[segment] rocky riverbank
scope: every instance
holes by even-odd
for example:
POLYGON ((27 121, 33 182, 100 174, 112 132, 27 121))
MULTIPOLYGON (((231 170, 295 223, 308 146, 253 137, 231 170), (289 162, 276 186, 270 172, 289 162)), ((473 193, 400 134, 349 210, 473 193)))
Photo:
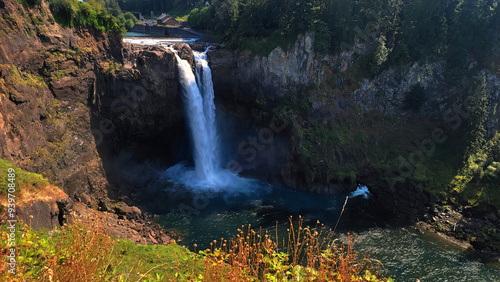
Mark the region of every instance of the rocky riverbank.
POLYGON ((488 213, 472 207, 456 207, 448 205, 436 204, 427 205, 427 211, 422 220, 415 224, 419 229, 432 232, 440 235, 447 240, 465 249, 473 249, 486 256, 495 259, 500 263, 500 214, 493 212, 488 213))

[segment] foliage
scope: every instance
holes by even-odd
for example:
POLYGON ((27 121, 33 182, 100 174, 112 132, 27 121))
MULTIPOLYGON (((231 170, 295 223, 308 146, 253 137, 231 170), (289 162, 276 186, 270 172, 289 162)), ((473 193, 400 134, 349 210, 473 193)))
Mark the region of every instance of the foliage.
POLYGON ((214 6, 203 6, 205 7, 201 7, 195 8, 190 12, 188 20, 190 25, 194 27, 205 27, 209 26, 212 19, 213 14, 215 13, 214 8, 214 6))
POLYGON ((469 126, 468 130, 470 143, 465 152, 465 158, 464 165, 455 178, 451 185, 454 191, 460 193, 473 178, 481 178, 484 174, 483 168, 486 163, 489 148, 486 147, 485 132, 484 124, 487 118, 487 107, 486 84, 485 77, 483 76, 479 85, 475 91, 472 98, 472 102, 469 109, 472 113, 469 122, 469 126))
MULTIPOLYGON (((269 234, 252 230, 249 225, 245 231, 240 230, 235 238, 229 240, 214 241, 209 249, 201 251, 197 254, 173 243, 165 246, 137 245, 127 240, 116 240, 103 233, 101 226, 83 227, 78 223, 56 230, 48 231, 42 230, 34 231, 22 225, 18 226, 18 235, 16 239, 16 280, 43 281, 227 281, 393 281, 377 276, 377 269, 381 266, 379 262, 366 257, 361 257, 352 249, 356 238, 349 235, 346 242, 339 242, 333 239, 331 230, 327 230, 319 223, 313 228, 302 226, 302 218, 295 225, 290 218, 290 226, 287 238, 272 238, 269 234)), ((0 240, 2 254, 8 253, 7 245, 8 235, 7 230, 2 230, 0 240)), ((1 271, 0 278, 6 281, 13 278, 7 271, 1 271)), ((6 269, 6 260, 1 260, 0 269, 6 269)))
POLYGON ((130 31, 138 20, 131 12, 125 12, 127 13, 123 13, 118 16, 117 17, 118 22, 124 24, 125 28, 129 31, 130 31))
POLYGON ((83 2, 74 0, 49 0, 50 5, 49 6, 57 22, 65 27, 92 27, 97 29, 97 30, 115 35, 121 35, 124 31, 123 25, 118 24, 116 18, 109 14, 107 10, 93 0, 87 2, 83 2))
POLYGON ((299 221, 294 224, 291 217, 288 233, 284 238, 273 237, 261 230, 257 231, 251 229, 251 227, 239 229, 236 237, 230 240, 215 240, 210 244, 211 248, 199 252, 199 258, 203 260, 203 269, 198 272, 188 268, 186 280, 205 281, 386 281, 386 279, 377 277, 377 268, 381 266, 380 263, 367 257, 359 258, 357 252, 352 249, 356 238, 349 235, 346 242, 339 242, 333 239, 333 234, 331 230, 327 230, 318 222, 315 227, 302 227, 302 220, 299 216, 299 221))
POLYGON ((498 53, 500 45, 500 30, 494 27, 500 26, 500 12, 497 1, 493 0, 436 1, 430 0, 409 1, 405 0, 385 1, 303 0, 255 0, 251 1, 233 0, 213 0, 208 8, 203 4, 190 12, 189 21, 193 27, 213 32, 216 39, 234 48, 242 48, 249 41, 258 41, 264 38, 270 38, 276 32, 285 36, 312 31, 316 32, 316 50, 320 52, 342 51, 352 45, 355 37, 372 51, 371 67, 374 74, 388 65, 404 65, 412 61, 424 60, 430 56, 446 54, 448 65, 452 71, 449 79, 460 77, 468 58, 476 60, 481 64, 489 65, 488 58, 498 53))
POLYGON ((112 73, 121 69, 122 65, 113 61, 110 62, 103 62, 101 65, 105 73, 112 73))
MULTIPOLYGON (((487 141, 483 140, 477 150, 472 149, 475 147, 474 141, 470 143, 468 152, 471 154, 466 155, 466 159, 462 167, 451 184, 451 187, 457 196, 465 201, 465 204, 472 205, 479 205, 485 203, 500 211, 500 194, 498 191, 498 183, 500 175, 500 134, 498 131, 493 138, 487 141)), ((487 205, 482 208, 488 209, 487 205)))
MULTIPOLYGON (((48 232, 44 231, 35 232, 26 227, 17 226, 18 234, 16 238, 16 272, 14 276, 16 281, 30 280, 35 281, 107 281, 116 276, 114 267, 118 264, 118 257, 114 249, 114 241, 97 228, 91 232, 79 225, 71 225, 58 230, 48 232)), ((2 229, 0 241, 3 253, 8 253, 7 245, 8 233, 2 229)), ((1 271, 0 276, 3 281, 12 281, 12 275, 6 271, 1 271)), ((6 260, 1 260, 1 268, 6 269, 6 260)))
POLYGON ((38 89, 47 85, 45 83, 43 77, 26 72, 22 72, 14 65, 3 65, 11 69, 10 73, 11 75, 8 80, 9 81, 15 84, 19 84, 26 85, 34 89, 38 89))
POLYGON ((17 2, 22 4, 27 5, 31 7, 38 5, 40 5, 42 1, 43 0, 17 0, 17 2))
MULTIPOLYGON (((127 11, 141 12, 144 17, 149 17, 152 10, 155 15, 167 12, 174 17, 176 17, 188 13, 195 3, 199 3, 200 1, 188 0, 172 0, 168 1, 162 0, 117 0, 118 3, 122 10, 127 11)), ((201 2, 205 3, 205 1, 201 1, 201 2)))

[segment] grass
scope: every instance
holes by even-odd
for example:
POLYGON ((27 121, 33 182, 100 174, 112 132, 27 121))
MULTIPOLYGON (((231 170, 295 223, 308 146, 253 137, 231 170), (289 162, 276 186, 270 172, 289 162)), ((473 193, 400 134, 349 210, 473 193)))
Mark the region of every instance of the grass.
POLYGON ((20 192, 22 190, 28 192, 35 192, 44 188, 50 185, 48 180, 44 178, 38 174, 27 172, 13 165, 13 163, 4 159, 0 159, 0 169, 2 176, 0 179, 0 196, 5 196, 7 193, 8 183, 10 183, 8 180, 8 174, 7 172, 9 168, 13 168, 15 171, 14 183, 16 187, 16 192, 20 192))
POLYGON ((120 71, 122 69, 122 65, 113 61, 109 62, 105 62, 101 64, 101 66, 104 72, 107 73, 112 73, 116 71, 120 71))
POLYGON ((190 9, 183 8, 179 8, 172 10, 170 10, 167 14, 171 15, 174 19, 180 22, 187 22, 188 20, 189 14, 193 8, 193 7, 188 8, 190 9))
POLYGON ((49 181, 42 176, 38 174, 28 172, 17 167, 7 160, 0 159, 0 169, 2 177, 0 179, 0 213, 2 213, 10 203, 9 200, 12 196, 7 197, 8 193, 14 196, 16 205, 20 208, 32 202, 39 201, 56 200, 62 198, 66 198, 67 196, 61 189, 49 183, 49 181), (14 172, 10 170, 14 168, 14 172))
MULTIPOLYGON (((377 270, 382 264, 365 256, 359 256, 353 249, 356 236, 348 236, 347 242, 340 242, 334 239, 331 230, 326 230, 318 223, 315 227, 302 226, 302 219, 294 224, 291 218, 287 236, 280 238, 264 232, 252 230, 250 226, 238 231, 237 236, 229 240, 222 239, 213 241, 210 248, 194 253, 174 243, 166 246, 138 245, 126 240, 116 240, 103 233, 99 226, 84 227, 78 223, 50 231, 43 230, 35 231, 25 226, 18 226, 16 246, 17 273, 13 277, 5 271, 7 267, 6 260, 0 260, 0 279, 14 281, 211 281, 393 281, 377 276, 377 270)), ((7 254, 10 250, 5 247, 7 243, 8 233, 2 228, 0 240, 1 253, 7 254)))
POLYGON ((176 271, 178 274, 181 270, 178 267, 187 266, 191 269, 200 269, 203 265, 199 263, 195 263, 194 256, 187 248, 175 244, 171 244, 164 246, 142 245, 137 245, 133 242, 128 240, 119 240, 117 243, 117 254, 122 256, 121 262, 116 268, 117 275, 121 276, 127 281, 136 281, 140 279, 159 281, 167 281, 167 277, 174 278, 176 271))
POLYGON ((301 217, 295 225, 290 217, 290 224, 287 237, 279 239, 277 231, 274 237, 270 234, 252 230, 251 227, 239 229, 236 237, 230 240, 215 240, 210 244, 211 248, 200 252, 203 258, 204 266, 202 274, 188 269, 189 277, 209 281, 386 281, 387 279, 377 277, 377 269, 381 266, 379 262, 366 257, 361 257, 352 249, 356 238, 349 235, 347 242, 339 242, 333 238, 333 231, 325 230, 319 222, 313 227, 303 227, 301 217))
MULTIPOLYGON (((89 231, 79 225, 73 225, 60 230, 46 231, 34 231, 24 226, 18 232, 16 243, 16 275, 6 273, 6 260, 0 261, 0 279, 6 281, 108 281, 117 276, 113 267, 118 263, 115 248, 115 242, 108 236, 98 229, 89 231)), ((6 246, 7 233, 3 229, 0 240, 1 246, 6 246)), ((1 253, 7 253, 7 248, 3 248, 1 253)))

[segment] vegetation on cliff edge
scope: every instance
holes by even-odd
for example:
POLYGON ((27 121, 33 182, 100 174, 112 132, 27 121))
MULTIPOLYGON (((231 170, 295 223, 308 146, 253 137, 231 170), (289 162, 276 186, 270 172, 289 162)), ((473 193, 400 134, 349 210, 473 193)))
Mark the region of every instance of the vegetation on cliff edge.
POLYGON ((41 189, 49 185, 49 181, 38 174, 28 172, 17 167, 11 162, 0 158, 0 171, 2 172, 2 176, 0 179, 0 197, 5 197, 7 193, 9 175, 7 172, 9 168, 15 169, 13 180, 14 178, 15 187, 17 192, 20 192, 21 189, 25 190, 34 191, 41 189))
MULTIPOLYGON (((135 22, 135 17, 131 16, 120 18, 124 21, 120 22, 98 1, 92 0, 86 2, 74 0, 45 0, 48 2, 50 10, 55 19, 61 26, 73 28, 92 27, 102 32, 120 36, 126 31, 125 26, 131 25, 126 21, 130 19, 135 22)), ((40 6, 43 0, 17 0, 22 4, 32 7, 40 6)))

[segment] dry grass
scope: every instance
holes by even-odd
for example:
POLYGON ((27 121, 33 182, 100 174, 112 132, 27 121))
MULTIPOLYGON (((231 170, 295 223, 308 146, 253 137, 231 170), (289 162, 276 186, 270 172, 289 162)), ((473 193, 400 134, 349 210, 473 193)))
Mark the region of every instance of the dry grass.
MULTIPOLYGON (((334 230, 328 229, 318 221, 313 227, 303 225, 303 220, 300 216, 295 222, 290 216, 287 232, 282 235, 278 232, 278 222, 273 232, 252 229, 250 225, 239 229, 236 236, 229 240, 222 239, 213 241, 208 249, 196 253, 196 244, 194 253, 174 244, 167 246, 137 246, 131 241, 113 239, 103 232, 103 222, 95 220, 91 226, 85 226, 74 216, 76 223, 70 226, 64 226, 60 229, 47 232, 35 231, 18 225, 16 245, 16 276, 6 273, 7 265, 5 259, 0 261, 0 281, 218 281, 388 281, 392 280, 378 277, 378 270, 383 264, 366 256, 360 256, 353 248, 357 236, 347 235, 347 239, 343 242, 335 238, 334 230)), ((0 240, 0 254, 9 254, 7 230, 2 230, 0 240)), ((56 193, 54 197, 60 196, 56 193)))
MULTIPOLYGON (((275 234, 269 234, 260 229, 256 231, 249 226, 239 230, 237 236, 230 240, 221 239, 213 241, 210 248, 195 254, 177 245, 161 246, 150 246, 134 245, 133 242, 117 241, 102 232, 98 225, 88 229, 78 223, 61 229, 47 232, 35 232, 25 227, 18 231, 16 276, 6 273, 6 260, 0 260, 0 281, 197 281, 362 281, 388 281, 379 277, 377 271, 381 266, 380 262, 358 254, 353 248, 356 237, 348 235, 345 243, 334 239, 332 230, 328 230, 318 222, 315 227, 304 226, 301 217, 295 224, 290 217, 290 223, 287 235, 278 238, 277 226, 275 234)), ((2 254, 7 254, 7 232, 2 230, 0 241, 2 254)))
POLYGON ((318 222, 315 227, 303 226, 302 217, 294 224, 290 216, 290 225, 287 236, 279 239, 276 225, 276 232, 272 235, 261 230, 255 231, 249 226, 243 230, 239 229, 236 237, 228 241, 223 239, 213 241, 210 248, 200 252, 194 259, 203 262, 203 268, 194 267, 190 264, 179 264, 173 276, 169 277, 169 281, 384 281, 388 279, 377 277, 381 263, 366 256, 360 256, 353 249, 356 237, 348 234, 346 243, 334 239, 332 230, 325 230, 324 226, 318 222))
MULTIPOLYGON (((53 185, 48 184, 42 188, 41 188, 36 191, 28 190, 21 190, 19 196, 23 200, 17 204, 21 207, 27 204, 39 201, 56 201, 60 199, 67 198, 67 194, 58 187, 53 185)), ((0 199, 0 204, 7 204, 2 202, 4 199, 0 199)))
MULTIPOLYGON (((114 241, 107 235, 100 232, 98 228, 91 231, 80 225, 65 226, 61 229, 43 233, 35 233, 25 227, 18 231, 21 237, 17 239, 16 249, 17 257, 16 276, 6 272, 7 267, 5 259, 0 262, 0 280, 5 281, 109 281, 119 277, 113 273, 113 265, 118 264, 118 257, 113 250, 115 245, 114 241)), ((2 232, 2 237, 0 241, 2 245, 2 253, 6 253, 9 249, 3 248, 6 244, 7 233, 2 232)))

